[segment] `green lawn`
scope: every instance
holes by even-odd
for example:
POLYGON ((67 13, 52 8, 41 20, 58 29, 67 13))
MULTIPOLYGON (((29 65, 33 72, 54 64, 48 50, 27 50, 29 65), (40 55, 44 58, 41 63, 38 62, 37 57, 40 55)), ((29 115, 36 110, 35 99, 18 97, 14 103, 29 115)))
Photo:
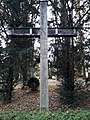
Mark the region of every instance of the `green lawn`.
POLYGON ((52 112, 40 112, 30 111, 32 112, 26 111, 19 111, 12 110, 8 111, 0 112, 0 120, 90 120, 90 110, 70 110, 66 111, 62 112, 64 111, 52 112))

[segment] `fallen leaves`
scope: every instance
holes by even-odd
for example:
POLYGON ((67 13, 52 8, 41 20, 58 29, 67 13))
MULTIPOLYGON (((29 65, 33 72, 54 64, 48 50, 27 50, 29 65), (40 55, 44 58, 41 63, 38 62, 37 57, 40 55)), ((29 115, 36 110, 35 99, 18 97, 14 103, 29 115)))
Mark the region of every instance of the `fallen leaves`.
MULTIPOLYGON (((39 110, 40 104, 40 91, 34 92, 30 91, 27 89, 23 90, 19 88, 15 90, 13 94, 12 102, 9 104, 3 105, 5 104, 0 104, 0 110, 6 110, 10 109, 21 110, 31 110, 29 111, 35 110, 39 110)), ((56 90, 56 87, 51 86, 50 88, 49 86, 49 110, 52 111, 63 109, 65 109, 63 110, 67 109, 71 107, 67 105, 65 105, 59 102, 58 97, 59 99, 59 95, 56 90)), ((79 109, 81 108, 90 109, 90 98, 88 98, 85 102, 85 104, 81 106, 76 107, 79 109)))

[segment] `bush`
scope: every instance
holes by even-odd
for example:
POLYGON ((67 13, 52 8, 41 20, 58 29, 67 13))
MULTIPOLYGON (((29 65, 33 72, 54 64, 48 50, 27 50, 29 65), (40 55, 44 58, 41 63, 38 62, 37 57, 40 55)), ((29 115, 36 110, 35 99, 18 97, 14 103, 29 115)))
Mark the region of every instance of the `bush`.
POLYGON ((65 105, 74 105, 76 101, 75 98, 75 94, 73 90, 68 90, 70 89, 66 90, 64 87, 64 85, 59 85, 57 89, 57 93, 59 93, 59 102, 61 102, 65 105))
POLYGON ((27 111, 18 111, 10 110, 12 111, 1 112, 0 115, 0 120, 90 120, 90 110, 71 110, 65 111, 51 112, 53 113, 49 112, 36 112, 32 111, 34 112, 30 111, 31 112, 27 111))
POLYGON ((85 104, 83 103, 89 98, 90 94, 90 89, 89 91, 86 87, 88 86, 83 86, 83 81, 79 81, 79 83, 76 79, 75 83, 75 87, 74 90, 68 90, 64 89, 64 85, 63 84, 58 86, 57 91, 58 94, 59 92, 59 101, 63 103, 64 105, 68 105, 76 107, 79 105, 85 104))
POLYGON ((39 80, 37 78, 33 77, 31 77, 28 81, 27 86, 28 84, 29 89, 30 87, 32 91, 37 91, 39 87, 39 80))

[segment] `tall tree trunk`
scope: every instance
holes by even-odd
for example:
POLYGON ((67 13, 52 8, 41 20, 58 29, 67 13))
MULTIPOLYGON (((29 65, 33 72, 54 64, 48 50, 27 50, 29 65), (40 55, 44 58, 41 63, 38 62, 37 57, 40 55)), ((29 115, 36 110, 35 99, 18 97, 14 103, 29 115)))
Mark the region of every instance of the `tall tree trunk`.
POLYGON ((22 89, 24 89, 25 85, 26 87, 27 79, 27 61, 28 60, 24 59, 22 72, 23 74, 23 85, 22 89))
POLYGON ((9 69, 7 78, 5 88, 4 101, 6 103, 10 103, 11 101, 12 96, 13 84, 13 69, 11 65, 9 68, 9 69))
MULTIPOLYGON (((65 36, 64 40, 65 38, 65 49, 64 58, 65 56, 64 61, 65 66, 64 71, 64 87, 65 97, 68 103, 69 103, 73 102, 74 94, 74 60, 73 51, 74 53, 73 49, 74 45, 73 47, 73 38, 66 38, 65 36)), ((66 7, 68 3, 66 0, 62 0, 64 1, 61 0, 62 5, 62 11, 63 11, 61 15, 62 15, 62 23, 63 27, 68 27, 66 26, 71 27, 73 26, 73 17, 72 19, 73 11, 73 1, 71 0, 71 2, 70 0, 71 4, 70 12, 68 8, 67 10, 67 7, 66 7)))

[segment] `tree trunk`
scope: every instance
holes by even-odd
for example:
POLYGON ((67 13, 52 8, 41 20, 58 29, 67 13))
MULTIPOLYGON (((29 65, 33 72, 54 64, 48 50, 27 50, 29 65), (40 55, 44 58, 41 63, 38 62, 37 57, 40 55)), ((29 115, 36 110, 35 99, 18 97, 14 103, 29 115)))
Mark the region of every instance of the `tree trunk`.
POLYGON ((22 89, 24 89, 25 85, 26 87, 27 79, 27 60, 24 59, 22 72, 23 74, 23 85, 22 89))
MULTIPOLYGON (((73 101, 74 95, 74 60, 73 51, 74 53, 73 49, 74 45, 73 47, 73 38, 68 38, 64 37, 65 41, 65 46, 64 61, 65 66, 64 71, 64 85, 63 89, 65 94, 64 95, 66 96, 64 96, 68 102, 69 102, 73 101)), ((69 9, 67 11, 66 5, 69 3, 65 3, 68 1, 62 0, 61 0, 62 6, 62 12, 61 16, 62 14, 62 18, 61 21, 62 19, 62 24, 64 27, 69 26, 67 27, 71 27, 73 26, 73 22, 72 18, 73 12, 73 0, 71 1, 71 5, 72 7, 70 9, 71 9, 69 12, 69 9)))
POLYGON ((13 84, 13 70, 12 66, 9 68, 8 75, 6 82, 5 88, 4 101, 6 103, 10 103, 11 101, 12 96, 13 84))

